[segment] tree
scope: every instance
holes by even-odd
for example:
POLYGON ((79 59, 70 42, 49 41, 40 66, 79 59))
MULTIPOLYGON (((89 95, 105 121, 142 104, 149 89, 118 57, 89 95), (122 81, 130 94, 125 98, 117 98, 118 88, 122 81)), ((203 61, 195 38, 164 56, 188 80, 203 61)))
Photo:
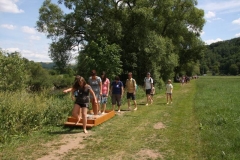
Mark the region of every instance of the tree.
POLYGON ((26 81, 27 81, 29 77, 28 78, 27 74, 24 61, 23 60, 21 57, 20 53, 16 52, 10 53, 5 53, 2 51, 0 51, 0 90, 7 91, 14 91, 22 89, 26 87, 26 81))
MULTIPOLYGON (((107 48, 111 48, 116 53, 116 57, 111 56, 111 58, 121 59, 119 61, 114 60, 118 67, 122 65, 122 68, 114 72, 117 74, 122 71, 121 75, 126 75, 128 71, 132 71, 138 81, 141 79, 141 82, 147 71, 151 71, 157 83, 163 80, 173 77, 174 73, 183 70, 182 65, 189 62, 194 63, 202 56, 202 51, 204 48, 203 42, 199 38, 202 28, 205 22, 203 18, 204 14, 203 10, 196 8, 197 0, 165 0, 161 1, 149 0, 120 0, 116 1, 110 0, 85 0, 81 1, 75 0, 59 0, 59 5, 63 4, 70 12, 64 15, 60 7, 50 2, 50 0, 45 0, 39 11, 40 15, 37 27, 40 32, 44 32, 54 41, 51 45, 50 54, 53 58, 55 62, 59 61, 64 67, 67 63, 68 58, 71 57, 71 52, 76 46, 79 50, 78 63, 83 68, 83 64, 90 65, 94 67, 101 67, 96 70, 101 70, 106 60, 102 58, 107 55, 108 59, 111 52, 107 48), (106 47, 102 47, 104 43, 106 47)), ((59 66, 61 64, 55 63, 59 66)))
POLYGON ((238 71, 238 66, 236 64, 232 64, 229 69, 229 73, 232 75, 238 75, 239 69, 238 71))

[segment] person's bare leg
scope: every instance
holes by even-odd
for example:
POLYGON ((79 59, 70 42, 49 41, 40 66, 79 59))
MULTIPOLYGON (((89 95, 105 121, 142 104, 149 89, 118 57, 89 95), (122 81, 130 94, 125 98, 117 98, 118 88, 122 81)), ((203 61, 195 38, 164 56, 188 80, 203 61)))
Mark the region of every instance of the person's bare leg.
POLYGON ((94 112, 94 115, 97 115, 98 111, 98 104, 95 103, 93 99, 91 99, 93 112, 94 112))
POLYGON ((133 100, 135 108, 133 109, 136 110, 137 110, 137 105, 136 100, 133 100))
POLYGON ((115 108, 115 105, 112 105, 112 109, 114 112, 115 108))
POLYGON ((82 111, 83 125, 83 129, 84 133, 88 133, 87 128, 86 130, 87 118, 87 109, 88 108, 84 107, 83 106, 82 111))
POLYGON ((105 113, 107 104, 105 103, 103 103, 102 106, 103 110, 102 113, 105 113))
POLYGON ((80 120, 80 115, 79 114, 80 110, 80 106, 78 104, 74 104, 74 107, 72 111, 72 116, 77 119, 76 124, 75 122, 76 126, 79 122, 80 120))
POLYGON ((79 114, 78 114, 81 120, 82 118, 82 108, 79 109, 79 114))
POLYGON ((127 99, 128 103, 128 110, 131 110, 130 101, 130 99, 127 99))
POLYGON ((166 93, 167 101, 167 105, 169 102, 168 101, 169 97, 168 93, 166 93))

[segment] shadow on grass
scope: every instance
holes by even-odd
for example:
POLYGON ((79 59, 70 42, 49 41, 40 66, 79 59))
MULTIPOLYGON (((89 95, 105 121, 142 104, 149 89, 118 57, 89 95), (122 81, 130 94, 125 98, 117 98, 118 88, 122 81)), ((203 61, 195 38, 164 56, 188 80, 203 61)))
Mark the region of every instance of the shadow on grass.
MULTIPOLYGON (((45 132, 51 135, 61 134, 59 135, 63 134, 75 134, 82 133, 83 131, 83 127, 81 126, 67 126, 63 125, 62 128, 62 130, 58 131, 47 131, 45 132)), ((91 130, 93 128, 87 128, 87 130, 91 130)))

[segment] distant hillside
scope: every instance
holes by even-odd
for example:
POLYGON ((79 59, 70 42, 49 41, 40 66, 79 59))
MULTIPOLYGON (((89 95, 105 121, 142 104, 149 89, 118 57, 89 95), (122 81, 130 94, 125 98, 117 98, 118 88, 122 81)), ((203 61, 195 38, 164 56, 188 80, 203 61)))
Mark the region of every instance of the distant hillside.
POLYGON ((39 62, 43 68, 48 69, 53 69, 53 68, 55 64, 56 63, 50 62, 39 62))
POLYGON ((228 75, 238 75, 240 72, 240 38, 235 38, 233 39, 224 41, 213 43, 207 46, 207 49, 205 53, 204 58, 201 63, 201 67, 209 70, 213 72, 213 74, 228 75))

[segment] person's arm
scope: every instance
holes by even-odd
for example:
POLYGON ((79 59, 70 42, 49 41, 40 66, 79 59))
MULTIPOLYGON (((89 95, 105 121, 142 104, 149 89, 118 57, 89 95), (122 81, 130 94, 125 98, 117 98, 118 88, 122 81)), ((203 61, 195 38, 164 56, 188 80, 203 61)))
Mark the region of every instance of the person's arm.
POLYGON ((122 84, 121 90, 122 92, 121 93, 121 97, 123 97, 124 92, 124 88, 122 84))
POLYGON ((100 76, 99 79, 99 83, 100 91, 100 95, 102 95, 102 82, 100 76))
POLYGON ((64 93, 68 93, 68 92, 72 91, 72 88, 70 88, 63 90, 64 93))
POLYGON ((107 95, 106 96, 108 97, 110 89, 110 81, 108 79, 107 88, 107 95))
POLYGON ((98 103, 94 92, 91 87, 90 89, 89 87, 89 91, 90 93, 93 97, 95 101, 95 105, 96 104, 98 103))

